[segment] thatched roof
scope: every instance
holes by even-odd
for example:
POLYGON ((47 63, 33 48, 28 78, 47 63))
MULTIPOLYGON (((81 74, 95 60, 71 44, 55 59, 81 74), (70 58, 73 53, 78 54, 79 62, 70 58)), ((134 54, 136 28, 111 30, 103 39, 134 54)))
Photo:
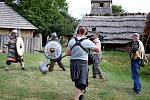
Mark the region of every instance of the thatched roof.
POLYGON ((93 8, 91 9, 91 13, 89 14, 97 15, 101 15, 99 14, 104 15, 108 14, 111 15, 112 13, 112 9, 108 8, 106 8, 100 9, 98 6, 97 8, 93 8))
POLYGON ((146 14, 136 14, 134 15, 130 15, 114 16, 84 16, 80 22, 79 26, 87 26, 89 33, 88 35, 90 35, 93 27, 96 27, 98 32, 101 32, 99 33, 103 36, 108 36, 106 37, 105 37, 103 43, 109 43, 124 44, 130 42, 131 38, 130 35, 131 35, 136 32, 142 34, 143 34, 144 30, 145 22, 146 18, 146 14))
POLYGON ((10 7, 3 2, 0 2, 0 28, 12 28, 27 29, 37 29, 37 28, 21 16, 10 7))
POLYGON ((112 2, 112 0, 91 0, 91 2, 100 2, 98 1, 103 2, 108 2, 108 1, 112 2))

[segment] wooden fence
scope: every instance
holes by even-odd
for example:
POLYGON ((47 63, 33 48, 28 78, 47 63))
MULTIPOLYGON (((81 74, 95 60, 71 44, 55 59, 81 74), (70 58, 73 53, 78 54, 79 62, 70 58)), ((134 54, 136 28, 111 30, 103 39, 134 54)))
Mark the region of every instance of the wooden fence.
MULTIPOLYGON (((30 37, 24 36, 22 37, 24 41, 25 51, 25 53, 37 53, 37 52, 33 50, 41 50, 42 48, 42 36, 40 33, 38 36, 34 37, 30 37)), ((0 50, 3 50, 3 45, 6 44, 9 40, 9 39, 8 35, 0 35, 0 50)))

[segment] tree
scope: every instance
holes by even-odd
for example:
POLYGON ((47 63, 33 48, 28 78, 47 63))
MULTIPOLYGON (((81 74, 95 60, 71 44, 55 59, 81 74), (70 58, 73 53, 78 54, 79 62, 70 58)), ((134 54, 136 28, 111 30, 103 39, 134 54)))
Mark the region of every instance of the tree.
MULTIPOLYGON (((76 20, 68 15, 68 3, 67 5, 66 0, 7 0, 7 3, 15 10, 21 15, 34 25, 39 29, 39 33, 42 33, 43 39, 44 40, 46 40, 47 35, 48 35, 53 32, 57 32, 59 36, 60 35, 64 35, 72 34, 75 29, 75 28, 77 25, 76 20)), ((46 42, 44 41, 43 41, 44 43, 46 42)))
POLYGON ((125 12, 125 9, 124 11, 121 5, 117 6, 119 5, 112 5, 112 13, 117 15, 121 14, 125 12))

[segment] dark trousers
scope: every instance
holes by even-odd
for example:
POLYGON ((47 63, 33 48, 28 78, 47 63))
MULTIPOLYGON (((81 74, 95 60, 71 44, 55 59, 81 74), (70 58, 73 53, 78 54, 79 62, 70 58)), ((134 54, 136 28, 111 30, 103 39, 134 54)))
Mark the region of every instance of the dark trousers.
POLYGON ((88 61, 86 60, 74 59, 76 60, 70 60, 70 72, 72 81, 75 82, 75 87, 81 90, 85 90, 85 89, 88 85, 88 71, 89 73, 88 68, 88 61))
POLYGON ((140 92, 141 90, 141 86, 140 77, 139 73, 140 75, 140 69, 139 60, 137 59, 133 60, 132 58, 131 63, 131 71, 132 77, 134 84, 133 90, 136 92, 140 92))
POLYGON ((58 61, 51 61, 49 69, 49 71, 53 71, 54 66, 56 62, 57 62, 59 67, 62 68, 63 71, 65 71, 64 65, 62 64, 61 60, 58 61))

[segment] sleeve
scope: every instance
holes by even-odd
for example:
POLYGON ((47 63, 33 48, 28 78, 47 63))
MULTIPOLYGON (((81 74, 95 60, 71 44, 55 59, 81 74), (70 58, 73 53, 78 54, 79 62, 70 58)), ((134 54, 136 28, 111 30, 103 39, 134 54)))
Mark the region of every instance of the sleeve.
POLYGON ((11 44, 10 39, 8 42, 3 45, 8 46, 11 44))
POLYGON ((101 43, 99 39, 99 45, 101 49, 101 43))
POLYGON ((68 47, 70 49, 72 46, 73 40, 72 38, 68 43, 67 49, 68 47))
POLYGON ((137 41, 133 43, 131 50, 132 53, 136 53, 137 50, 138 52, 139 46, 139 42, 137 41))
POLYGON ((84 46, 86 49, 92 49, 96 48, 96 46, 92 41, 87 39, 84 46))

